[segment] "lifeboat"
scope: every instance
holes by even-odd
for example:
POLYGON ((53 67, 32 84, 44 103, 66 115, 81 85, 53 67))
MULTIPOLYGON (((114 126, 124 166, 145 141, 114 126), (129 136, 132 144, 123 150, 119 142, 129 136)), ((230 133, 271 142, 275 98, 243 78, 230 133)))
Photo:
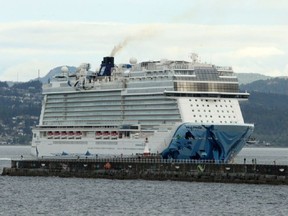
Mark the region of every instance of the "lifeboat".
POLYGON ((101 139, 102 137, 102 132, 100 131, 96 131, 95 135, 96 139, 101 139))
POLYGON ((118 137, 118 132, 114 131, 112 131, 111 134, 111 139, 117 139, 118 137))
POLYGON ((48 139, 52 139, 53 137, 53 133, 54 132, 50 131, 47 133, 47 137, 48 139))
POLYGON ((60 137, 60 132, 59 131, 55 131, 53 134, 55 139, 59 139, 60 137))
POLYGON ((109 139, 110 137, 110 132, 109 131, 105 131, 103 134, 103 138, 105 139, 109 139))
POLYGON ((76 139, 81 139, 82 136, 82 132, 78 131, 77 131, 75 135, 76 139))
POLYGON ((68 139, 74 139, 74 132, 73 131, 69 131, 68 134, 68 139))
POLYGON ((67 139, 67 132, 66 131, 62 131, 61 134, 61 139, 67 139))

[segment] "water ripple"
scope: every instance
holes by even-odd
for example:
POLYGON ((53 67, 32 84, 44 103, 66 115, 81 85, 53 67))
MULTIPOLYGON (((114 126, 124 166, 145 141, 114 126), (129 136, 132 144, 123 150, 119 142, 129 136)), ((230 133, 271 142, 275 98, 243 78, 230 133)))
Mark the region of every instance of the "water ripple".
POLYGON ((239 184, 197 183, 164 181, 120 180, 89 179, 73 178, 43 177, 14 177, 0 176, 0 182, 2 189, 0 196, 1 203, 0 210, 0 215, 113 215, 208 215, 288 215, 287 202, 288 186, 253 185, 239 184))
MULTIPOLYGON (((99 216, 116 215, 140 216, 145 215, 168 215, 188 215, 214 216, 222 215, 226 216, 236 215, 243 216, 257 215, 264 216, 268 215, 281 216, 288 215, 288 208, 287 204, 288 196, 288 186, 236 184, 206 183, 162 181, 126 180, 84 179, 78 178, 42 177, 18 177, 0 176, 0 183, 1 187, 0 196, 0 215, 6 216, 15 215, 46 215, 50 216, 59 215, 63 216, 84 215, 95 215, 99 216)), ((12 158, 23 153, 9 147, 1 147, 0 158, 12 158)), ((241 157, 251 158, 255 157, 256 150, 244 150, 241 157)), ((2 160, 0 163, 0 169, 10 164, 10 160, 2 160)), ((267 157, 263 154, 263 159, 275 160, 272 156, 267 157)), ((288 150, 282 151, 280 148, 278 155, 286 154, 288 150)), ((23 147, 27 153, 30 147, 23 147)), ((264 153, 268 153, 265 149, 264 153)), ((243 158, 239 160, 243 162, 243 158)))

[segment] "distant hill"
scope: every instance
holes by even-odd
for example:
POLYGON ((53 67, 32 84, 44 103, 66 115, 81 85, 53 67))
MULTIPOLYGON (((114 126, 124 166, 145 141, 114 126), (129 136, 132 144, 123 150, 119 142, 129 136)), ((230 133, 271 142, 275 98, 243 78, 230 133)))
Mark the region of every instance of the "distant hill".
MULTIPOLYGON (((59 66, 51 70, 43 77, 38 80, 43 83, 47 83, 49 79, 50 79, 54 76, 58 74, 61 74, 61 68, 64 66, 59 66)), ((68 68, 69 72, 69 74, 74 74, 76 72, 77 68, 78 67, 70 66, 65 66, 68 68)), ((94 73, 93 71, 89 70, 88 73, 94 73)))
POLYGON ((246 122, 250 122, 255 124, 255 130, 254 135, 257 139, 271 143, 271 145, 275 145, 288 147, 288 81, 288 77, 276 78, 270 78, 265 80, 261 80, 255 81, 251 83, 240 86, 241 91, 248 91, 250 94, 249 100, 240 104, 242 110, 243 116, 246 122))
POLYGON ((256 73, 236 73, 236 75, 238 78, 239 84, 246 84, 259 80, 265 80, 271 78, 271 77, 256 73))
POLYGON ((269 93, 255 92, 251 92, 249 100, 244 102, 240 103, 243 116, 246 123, 255 123, 255 130, 253 136, 254 136, 261 141, 265 141, 271 143, 271 147, 277 145, 277 146, 288 147, 288 95, 275 94, 269 93))
POLYGON ((240 89, 244 90, 243 91, 247 90, 249 92, 253 91, 257 92, 270 93, 275 94, 279 94, 288 95, 288 78, 286 77, 281 78, 277 77, 279 78, 272 78, 264 80, 260 80, 252 82, 252 83, 240 85, 240 89))

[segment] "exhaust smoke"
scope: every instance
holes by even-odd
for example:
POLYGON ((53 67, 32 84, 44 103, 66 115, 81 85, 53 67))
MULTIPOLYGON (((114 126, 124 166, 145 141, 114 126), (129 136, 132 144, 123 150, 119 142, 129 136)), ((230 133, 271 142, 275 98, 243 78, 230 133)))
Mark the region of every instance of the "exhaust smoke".
POLYGON ((161 27, 158 25, 154 25, 152 26, 150 25, 143 28, 143 29, 137 32, 133 35, 128 36, 122 41, 112 49, 110 56, 113 57, 119 52, 125 48, 130 42, 135 41, 139 41, 146 40, 150 38, 159 34, 160 30, 161 27))

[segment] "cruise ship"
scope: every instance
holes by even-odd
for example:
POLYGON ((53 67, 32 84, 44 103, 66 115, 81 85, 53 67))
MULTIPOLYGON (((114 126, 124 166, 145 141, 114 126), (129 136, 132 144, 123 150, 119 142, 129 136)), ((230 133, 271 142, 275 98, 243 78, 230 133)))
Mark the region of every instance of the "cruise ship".
POLYGON ((92 72, 88 63, 80 65, 74 73, 70 72, 66 66, 62 67, 60 74, 56 75, 47 83, 43 85, 43 97, 42 108, 39 123, 33 130, 31 154, 37 157, 61 155, 90 155, 98 157, 103 156, 124 156, 157 154, 165 159, 182 159, 209 160, 227 162, 231 161, 244 146, 252 133, 254 128, 253 124, 245 123, 240 109, 239 102, 248 99, 249 94, 240 92, 238 80, 231 67, 221 67, 199 62, 197 54, 191 54, 191 61, 168 60, 137 62, 136 58, 131 58, 129 63, 115 65, 113 56, 104 57, 99 70, 92 72))

